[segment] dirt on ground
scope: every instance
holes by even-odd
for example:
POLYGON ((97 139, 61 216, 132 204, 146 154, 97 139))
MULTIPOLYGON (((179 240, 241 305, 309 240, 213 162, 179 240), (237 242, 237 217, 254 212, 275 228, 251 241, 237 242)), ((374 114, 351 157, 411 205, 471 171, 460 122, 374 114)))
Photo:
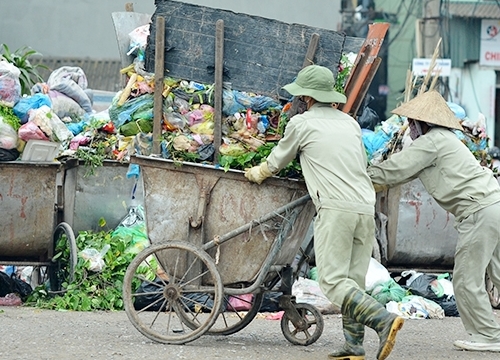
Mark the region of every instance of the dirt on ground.
MULTIPOLYGON (((324 315, 325 328, 319 340, 308 346, 291 345, 281 333, 280 320, 266 320, 264 314, 259 314, 247 327, 233 335, 223 336, 203 335, 199 338, 185 345, 169 345, 153 342, 137 331, 124 311, 112 312, 80 312, 43 310, 30 307, 16 307, 6 306, 0 308, 0 325, 2 332, 0 339, 0 359, 36 360, 49 359, 252 359, 278 360, 327 359, 328 352, 342 345, 341 319, 339 315, 324 315)), ((442 320, 407 320, 397 338, 397 343, 389 359, 427 360, 458 359, 499 360, 500 353, 457 351, 453 346, 453 340, 467 338, 459 317, 447 317, 442 320)), ((376 332, 367 329, 365 339, 366 359, 375 359, 378 343, 376 332)), ((500 312, 496 311, 496 317, 500 323, 500 312)))

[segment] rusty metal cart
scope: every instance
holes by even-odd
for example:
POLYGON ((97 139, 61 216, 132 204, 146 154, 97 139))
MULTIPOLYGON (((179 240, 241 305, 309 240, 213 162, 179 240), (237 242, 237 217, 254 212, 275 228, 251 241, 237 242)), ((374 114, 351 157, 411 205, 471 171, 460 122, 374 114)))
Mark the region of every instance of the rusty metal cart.
POLYGON ((60 290, 62 281, 72 279, 77 259, 77 251, 74 233, 71 227, 66 223, 61 221, 61 214, 63 201, 61 164, 57 162, 36 162, 15 161, 0 163, 0 227, 2 231, 0 235, 0 264, 20 266, 33 266, 38 269, 47 267, 52 291, 60 290), (60 239, 67 240, 70 251, 69 259, 55 258, 55 246, 60 239))
POLYGON ((303 182, 276 178, 270 178, 260 185, 252 184, 246 180, 241 171, 220 169, 210 165, 186 163, 179 164, 172 161, 153 157, 134 156, 132 162, 140 165, 144 186, 144 199, 148 234, 152 245, 139 253, 128 267, 124 280, 123 298, 126 312, 133 325, 143 334, 154 341, 170 344, 183 344, 194 340, 204 334, 227 335, 237 332, 250 323, 260 309, 265 293, 278 287, 280 292, 279 305, 285 311, 281 321, 281 329, 286 339, 296 345, 310 345, 319 338, 323 330, 323 320, 320 312, 313 305, 296 303, 291 291, 294 274, 292 263, 301 246, 315 214, 315 210, 303 182), (244 312, 239 312, 234 300, 247 305, 244 312))

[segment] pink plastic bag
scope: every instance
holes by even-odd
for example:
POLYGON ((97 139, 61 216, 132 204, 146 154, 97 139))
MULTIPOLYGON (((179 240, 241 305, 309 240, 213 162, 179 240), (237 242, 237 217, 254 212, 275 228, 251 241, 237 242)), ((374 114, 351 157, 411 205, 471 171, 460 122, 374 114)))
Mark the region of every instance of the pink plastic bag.
POLYGON ((22 302, 21 298, 14 293, 9 293, 4 297, 0 297, 0 306, 19 306, 23 303, 22 302))
POLYGON ((28 121, 19 128, 18 132, 19 138, 27 142, 29 140, 47 140, 48 142, 49 138, 46 135, 34 122, 30 121, 28 121))
POLYGON ((228 311, 248 311, 250 308, 252 304, 253 294, 246 294, 242 295, 238 295, 237 297, 230 296, 229 299, 228 311))

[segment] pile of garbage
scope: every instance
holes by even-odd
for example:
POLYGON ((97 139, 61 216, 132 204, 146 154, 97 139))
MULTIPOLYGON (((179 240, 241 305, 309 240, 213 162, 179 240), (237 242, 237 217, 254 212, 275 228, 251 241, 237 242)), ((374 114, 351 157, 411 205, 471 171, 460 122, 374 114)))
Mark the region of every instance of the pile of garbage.
MULTIPOLYGON (((130 78, 126 87, 115 95, 109 108, 99 114, 92 111, 92 92, 87 87, 85 75, 79 67, 63 67, 53 72, 46 83, 35 84, 31 96, 19 97, 17 85, 12 87, 14 101, 7 102, 0 96, 0 147, 10 153, 3 160, 16 160, 22 152, 26 143, 31 140, 43 140, 59 143, 58 157, 75 157, 95 163, 104 160, 128 161, 133 154, 150 155, 152 147, 154 75, 138 71, 132 66, 122 70, 130 78)), ((219 148, 220 158, 214 159, 214 85, 165 77, 164 81, 163 98, 161 157, 178 161, 205 162, 217 163, 226 168, 243 168, 256 164, 270 152, 272 146, 262 153, 260 148, 267 143, 281 139, 287 119, 286 110, 290 108, 290 104, 283 105, 271 97, 232 90, 230 84, 225 84, 223 95, 222 143, 219 148)))
MULTIPOLYGON (((362 128, 362 137, 368 159, 369 164, 374 165, 379 163, 388 158, 393 153, 397 152, 410 145, 412 141, 409 135, 409 131, 406 118, 397 115, 393 115, 376 126, 373 130, 362 128)), ((483 114, 479 114, 476 120, 469 118, 462 107, 452 102, 447 102, 450 108, 460 120, 462 126, 464 130, 452 130, 455 134, 469 149, 483 166, 490 166, 492 160, 488 153, 488 147, 489 139, 486 130, 486 120, 483 114)))
POLYGON ((412 270, 403 271, 397 281, 391 275, 385 267, 372 257, 367 274, 365 288, 367 293, 387 308, 387 310, 409 319, 441 319, 446 316, 451 317, 459 317, 451 278, 448 273, 442 274, 430 274, 419 272, 412 270))

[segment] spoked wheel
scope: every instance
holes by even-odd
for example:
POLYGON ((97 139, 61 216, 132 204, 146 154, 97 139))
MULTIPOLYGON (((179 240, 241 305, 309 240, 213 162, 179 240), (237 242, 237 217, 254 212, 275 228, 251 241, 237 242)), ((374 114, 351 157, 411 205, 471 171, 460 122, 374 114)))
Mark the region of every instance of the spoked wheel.
POLYGON ((54 255, 51 260, 52 265, 48 268, 51 291, 55 292, 64 291, 63 286, 64 283, 69 283, 73 281, 77 262, 77 255, 78 251, 75 236, 73 230, 70 225, 64 222, 60 222, 56 227, 53 233, 53 239, 54 255))
POLYGON ((215 322, 223 301, 223 287, 220 275, 211 257, 204 251, 184 242, 171 241, 164 244, 149 247, 139 253, 130 264, 127 269, 124 279, 123 297, 125 310, 129 319, 138 331, 150 339, 161 343, 172 344, 183 344, 195 340, 206 332, 215 322), (209 287, 203 284, 214 284, 209 287))
POLYGON ((490 278, 487 272, 486 275, 485 279, 486 285, 486 290, 488 294, 490 301, 492 307, 496 309, 500 309, 500 294, 499 289, 495 287, 490 278))
MULTIPOLYGON (((231 335, 245 328, 255 317, 258 313, 264 299, 264 293, 257 293, 259 294, 241 295, 224 295, 223 303, 223 307, 216 320, 207 333, 211 335, 231 335), (231 297, 238 302, 240 306, 234 305, 234 301, 231 300, 231 297), (241 306, 246 309, 242 311, 241 306)), ((184 319, 184 323, 192 329, 198 328, 198 322, 192 321, 193 319, 184 319)))
POLYGON ((296 328, 295 326, 288 317, 285 312, 281 320, 281 328, 283 334, 288 341, 295 345, 307 346, 317 341, 323 332, 324 322, 321 313, 312 305, 304 303, 298 303, 294 305, 301 316, 301 318, 305 320, 305 326, 301 328, 296 328))

